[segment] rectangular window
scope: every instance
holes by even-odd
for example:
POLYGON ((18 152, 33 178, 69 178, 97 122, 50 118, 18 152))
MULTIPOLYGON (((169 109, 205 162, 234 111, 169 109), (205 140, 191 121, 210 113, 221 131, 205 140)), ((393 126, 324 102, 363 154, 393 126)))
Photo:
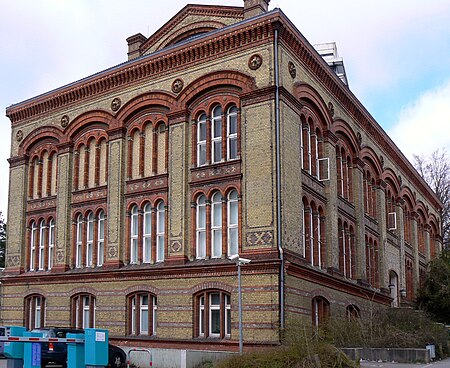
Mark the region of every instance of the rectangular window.
POLYGON ((146 263, 150 263, 151 261, 151 225, 152 227, 151 220, 151 212, 146 210, 145 209, 144 216, 143 241, 143 262, 146 263))
POLYGON ((130 262, 134 264, 138 262, 138 212, 136 208, 134 208, 131 217, 131 247, 130 262))
POLYGON ((48 259, 48 269, 51 270, 53 266, 54 254, 55 234, 55 225, 54 220, 50 220, 49 231, 49 237, 48 252, 49 250, 48 259))
POLYGON ((200 117, 197 124, 197 164, 198 166, 205 165, 206 163, 206 137, 207 135, 206 130, 206 115, 202 114, 200 117))
POLYGON ((227 122, 228 123, 227 132, 228 136, 227 137, 227 159, 230 160, 238 158, 237 141, 237 111, 236 107, 233 107, 229 110, 227 122))
POLYGON ((76 249, 76 266, 77 268, 81 267, 82 261, 82 221, 80 217, 77 222, 77 230, 76 249))
POLYGON ((164 261, 164 250, 165 236, 164 238, 165 232, 165 212, 164 205, 165 204, 161 203, 158 205, 157 214, 157 222, 156 226, 157 230, 156 238, 157 254, 157 260, 155 261, 159 262, 164 261))
POLYGON ((98 224, 98 245, 97 262, 97 266, 101 266, 103 265, 104 255, 104 245, 105 223, 104 216, 102 213, 99 217, 98 224))
POLYGON ((33 223, 32 226, 31 230, 30 249, 30 270, 33 271, 34 269, 35 259, 37 232, 37 228, 35 223, 33 223))
POLYGON ((148 326, 149 321, 148 317, 149 311, 149 299, 148 295, 141 295, 140 300, 140 332, 143 334, 148 334, 148 330, 149 324, 148 326))
POLYGON ((40 225, 40 229, 39 248, 39 254, 38 258, 39 262, 39 270, 43 270, 44 268, 44 260, 45 240, 45 231, 46 227, 42 224, 40 225))
POLYGON ((197 258, 206 258, 206 205, 205 200, 203 195, 198 201, 197 206, 197 216, 196 220, 197 224, 197 237, 196 235, 197 258))
POLYGON ((35 300, 35 311, 34 316, 35 314, 34 322, 35 320, 34 327, 35 328, 40 328, 41 326, 41 299, 40 297, 36 297, 35 300))
POLYGON ((199 300, 199 336, 204 336, 205 332, 204 324, 205 322, 205 299, 203 295, 199 300))
POLYGON ((92 266, 93 256, 93 247, 94 229, 93 214, 92 216, 92 212, 88 218, 87 227, 87 232, 86 253, 86 264, 87 268, 92 266))

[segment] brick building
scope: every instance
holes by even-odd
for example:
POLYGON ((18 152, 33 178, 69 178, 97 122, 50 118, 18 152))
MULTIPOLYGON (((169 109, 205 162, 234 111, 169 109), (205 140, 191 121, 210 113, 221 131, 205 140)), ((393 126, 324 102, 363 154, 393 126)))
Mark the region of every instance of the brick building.
POLYGON ((244 0, 244 7, 187 5, 152 36, 135 35, 128 38, 128 62, 7 108, 12 128, 7 258, 2 294, 2 324, 32 327, 47 325, 106 328, 117 343, 139 346, 193 349, 238 350, 237 265, 228 257, 238 254, 252 261, 242 268, 243 322, 245 348, 277 343, 279 327, 294 319, 317 326, 325 315, 365 315, 370 302, 393 307, 410 302, 428 261, 441 250, 439 200, 344 82, 341 65, 339 76, 278 8, 268 12, 268 0, 244 0))

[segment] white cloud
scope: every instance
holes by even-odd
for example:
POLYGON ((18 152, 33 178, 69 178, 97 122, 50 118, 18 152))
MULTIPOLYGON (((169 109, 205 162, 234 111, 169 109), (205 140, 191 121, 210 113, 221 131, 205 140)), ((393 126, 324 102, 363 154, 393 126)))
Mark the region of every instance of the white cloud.
POLYGON ((439 87, 425 92, 415 101, 407 106, 403 107, 399 114, 398 121, 388 133, 397 145, 410 160, 413 154, 429 154, 439 148, 445 148, 450 153, 450 80, 449 80, 439 87))

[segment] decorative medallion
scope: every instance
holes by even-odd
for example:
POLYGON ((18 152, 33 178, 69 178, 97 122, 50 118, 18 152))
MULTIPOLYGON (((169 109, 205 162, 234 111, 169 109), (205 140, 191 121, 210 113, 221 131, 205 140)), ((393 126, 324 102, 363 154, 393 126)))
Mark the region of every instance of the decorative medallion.
POLYGON ((108 249, 108 258, 115 258, 117 255, 117 248, 114 246, 109 246, 108 249))
POLYGON ((178 78, 174 80, 172 84, 172 91, 175 93, 180 93, 184 86, 184 82, 180 79, 178 78))
POLYGON ((262 57, 258 54, 254 54, 249 58, 248 65, 251 70, 256 70, 261 67, 262 63, 262 57))
POLYGON ((296 68, 293 62, 289 61, 288 65, 288 69, 290 74, 293 79, 295 79, 296 75, 296 68))
POLYGON ((330 114, 333 118, 334 114, 334 106, 332 102, 329 102, 328 104, 328 108, 330 112, 330 114))
POLYGON ((180 242, 181 241, 175 240, 173 241, 172 241, 171 245, 171 249, 173 253, 177 253, 181 250, 182 246, 180 242))
POLYGON ((22 130, 18 130, 16 134, 16 139, 18 142, 22 141, 23 137, 23 132, 22 130))
POLYGON ((60 263, 64 261, 64 252, 62 251, 57 251, 56 254, 56 259, 58 263, 60 263))
POLYGON ((111 103, 111 107, 112 111, 115 111, 113 112, 118 111, 121 106, 121 102, 120 98, 117 97, 113 99, 111 103))
POLYGON ((65 116, 62 116, 61 121, 61 125, 64 129, 69 123, 69 117, 68 115, 63 115, 65 116))

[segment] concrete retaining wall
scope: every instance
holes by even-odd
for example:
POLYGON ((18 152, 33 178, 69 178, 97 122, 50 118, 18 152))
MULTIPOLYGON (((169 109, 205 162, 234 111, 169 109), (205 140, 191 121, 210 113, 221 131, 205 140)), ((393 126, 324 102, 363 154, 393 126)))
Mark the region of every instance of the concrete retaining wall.
POLYGON ((404 363, 428 363, 431 361, 430 356, 430 352, 426 349, 379 348, 342 348, 341 350, 351 359, 356 360, 381 361, 404 363))
MULTIPOLYGON (((152 354, 152 367, 163 368, 192 368, 201 363, 207 361, 215 361, 227 358, 229 356, 236 353, 213 351, 182 350, 174 349, 159 349, 154 348, 148 349, 152 354)), ((140 368, 145 368, 150 367, 149 362, 149 355, 147 352, 139 351, 133 351, 130 355, 130 363, 140 368)), ((127 354, 131 348, 127 347, 121 347, 127 354)))

